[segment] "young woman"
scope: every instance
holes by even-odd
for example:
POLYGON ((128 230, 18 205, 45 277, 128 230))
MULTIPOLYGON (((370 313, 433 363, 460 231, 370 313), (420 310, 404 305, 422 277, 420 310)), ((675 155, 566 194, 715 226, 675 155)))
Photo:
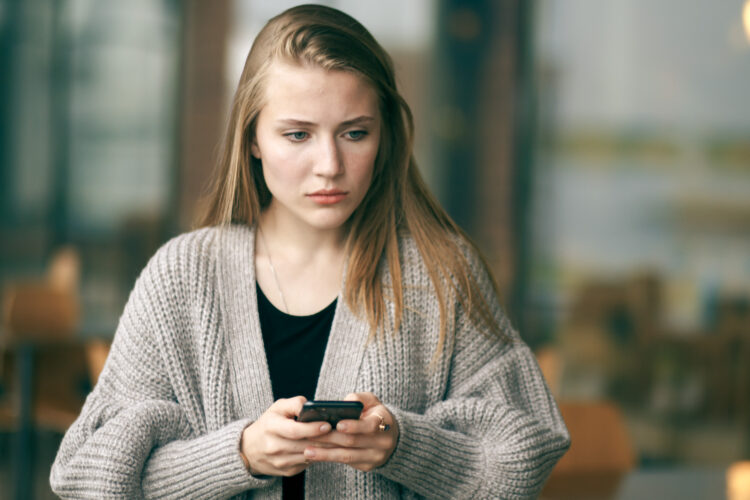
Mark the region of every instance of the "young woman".
POLYGON ((234 101, 223 155, 201 229, 172 239, 154 256, 138 280, 122 316, 106 366, 79 418, 66 434, 51 473, 52 488, 59 496, 74 498, 225 498, 230 497, 285 498, 530 498, 537 496, 552 466, 568 447, 568 434, 533 357, 503 315, 491 277, 474 247, 427 192, 412 157, 411 112, 397 91, 390 59, 368 32, 353 18, 325 6, 298 6, 269 21, 251 48, 234 101), (360 419, 329 423, 295 421, 306 399, 357 400, 365 406, 360 419))

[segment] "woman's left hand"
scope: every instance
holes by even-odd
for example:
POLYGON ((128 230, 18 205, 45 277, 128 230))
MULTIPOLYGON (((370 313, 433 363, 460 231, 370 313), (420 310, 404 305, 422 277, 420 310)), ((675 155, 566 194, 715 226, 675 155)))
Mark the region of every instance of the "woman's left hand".
POLYGON ((311 440, 321 446, 309 446, 304 449, 304 457, 311 462, 334 462, 347 464, 361 471, 370 471, 384 464, 392 454, 398 441, 399 433, 398 424, 393 416, 374 394, 367 392, 346 395, 345 401, 362 401, 364 408, 359 420, 343 420, 338 423, 335 430, 329 433, 311 440))

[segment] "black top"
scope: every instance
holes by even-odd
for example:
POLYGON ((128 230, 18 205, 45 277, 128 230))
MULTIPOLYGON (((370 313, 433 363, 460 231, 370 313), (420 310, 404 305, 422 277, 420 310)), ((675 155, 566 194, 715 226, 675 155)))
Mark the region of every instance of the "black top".
MULTIPOLYGON (((309 400, 314 399, 317 382, 335 311, 336 300, 319 312, 308 316, 293 316, 280 311, 270 302, 256 283, 259 317, 273 392, 274 400, 302 395, 309 400)), ((282 478, 283 499, 304 499, 304 472, 295 476, 282 478)))

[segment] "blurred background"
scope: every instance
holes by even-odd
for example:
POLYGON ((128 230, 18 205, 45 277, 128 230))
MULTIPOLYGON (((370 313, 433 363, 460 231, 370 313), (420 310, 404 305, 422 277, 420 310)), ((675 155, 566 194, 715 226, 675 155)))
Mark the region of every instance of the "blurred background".
MULTIPOLYGON (((485 253, 499 281, 508 315, 537 355, 573 435, 573 447, 553 473, 545 498, 737 498, 750 456, 750 26, 750 0, 494 0, 340 1, 321 2, 347 11, 363 23, 393 56, 401 88, 416 117, 416 160, 442 203, 485 253)), ((201 195, 214 164, 231 97, 254 36, 270 17, 299 2, 248 0, 0 0, 0 284, 3 290, 0 369, 0 499, 53 498, 46 479, 58 445, 96 379, 133 281, 154 251, 170 237, 191 229, 201 195)))

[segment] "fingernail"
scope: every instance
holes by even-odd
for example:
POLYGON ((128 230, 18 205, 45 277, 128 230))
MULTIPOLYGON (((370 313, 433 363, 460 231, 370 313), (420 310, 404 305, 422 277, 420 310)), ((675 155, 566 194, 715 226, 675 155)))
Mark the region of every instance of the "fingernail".
POLYGON ((323 432, 327 432, 331 430, 331 426, 329 423, 325 423, 320 426, 320 431, 323 432))
POLYGON ((337 430, 342 431, 342 432, 347 430, 347 424, 343 423, 339 423, 338 425, 337 423, 337 430))
POLYGON ((308 458, 312 458, 315 456, 315 452, 313 450, 309 449, 305 449, 304 454, 305 457, 308 458))

